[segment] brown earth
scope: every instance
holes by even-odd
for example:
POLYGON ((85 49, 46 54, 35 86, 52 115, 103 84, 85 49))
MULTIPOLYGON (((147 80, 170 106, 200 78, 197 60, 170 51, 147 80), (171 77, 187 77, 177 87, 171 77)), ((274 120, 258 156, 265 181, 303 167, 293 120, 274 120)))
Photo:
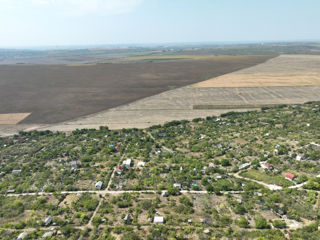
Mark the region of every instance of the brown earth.
POLYGON ((147 62, 72 66, 62 65, 0 65, 0 114, 11 113, 21 113, 30 112, 31 114, 20 123, 30 124, 56 123, 95 113, 122 105, 172 89, 184 86, 245 68, 264 62, 274 56, 221 56, 198 60, 181 60, 157 62, 147 62))

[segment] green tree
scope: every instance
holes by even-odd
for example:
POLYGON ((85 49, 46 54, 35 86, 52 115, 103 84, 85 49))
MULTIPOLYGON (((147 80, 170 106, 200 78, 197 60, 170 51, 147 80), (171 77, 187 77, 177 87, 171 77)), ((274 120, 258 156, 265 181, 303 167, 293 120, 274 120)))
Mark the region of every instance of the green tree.
POLYGON ((240 219, 236 221, 236 223, 239 227, 244 228, 248 228, 249 226, 249 222, 245 217, 241 217, 240 219))
POLYGON ((255 224, 257 229, 266 229, 270 228, 270 227, 267 222, 267 221, 264 217, 260 216, 259 216, 255 218, 255 224))

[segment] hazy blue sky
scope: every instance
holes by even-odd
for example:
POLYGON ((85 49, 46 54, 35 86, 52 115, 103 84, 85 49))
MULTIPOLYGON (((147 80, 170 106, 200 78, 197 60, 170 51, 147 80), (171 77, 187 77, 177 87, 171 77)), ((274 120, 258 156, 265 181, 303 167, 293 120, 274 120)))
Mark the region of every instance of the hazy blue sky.
POLYGON ((0 0, 0 47, 51 45, 83 45, 106 44, 137 43, 193 42, 249 41, 298 40, 320 40, 320 0, 0 0))

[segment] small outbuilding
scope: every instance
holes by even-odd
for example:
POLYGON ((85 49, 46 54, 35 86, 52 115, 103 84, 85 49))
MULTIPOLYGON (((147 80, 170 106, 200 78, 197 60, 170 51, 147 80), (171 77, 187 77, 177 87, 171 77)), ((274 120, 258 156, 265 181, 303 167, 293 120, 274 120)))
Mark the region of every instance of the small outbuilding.
POLYGON ((20 169, 18 170, 12 170, 12 174, 19 174, 23 171, 20 169))
POLYGON ((260 162, 260 165, 262 169, 265 169, 272 170, 273 168, 272 164, 264 162, 260 162))
POLYGON ((239 168, 240 170, 245 169, 251 166, 251 163, 245 163, 239 166, 239 168))
POLYGON ((52 218, 49 216, 44 220, 44 224, 45 226, 49 226, 52 222, 52 218))
POLYGON ((210 164, 209 162, 209 167, 211 168, 215 168, 217 166, 215 164, 211 162, 210 164))
POLYGON ((297 177, 295 175, 291 173, 287 173, 285 176, 286 179, 291 181, 295 179, 293 178, 297 177))
POLYGON ((55 234, 54 233, 53 231, 47 231, 49 232, 45 232, 42 236, 42 238, 46 238, 51 237, 55 234))
POLYGON ((154 219, 154 223, 157 224, 164 224, 165 222, 165 220, 163 216, 155 216, 154 219))
POLYGON ((19 235, 17 239, 18 240, 23 240, 27 237, 28 233, 26 232, 24 232, 20 234, 19 235))
POLYGON ((122 170, 123 170, 121 166, 118 166, 118 168, 117 166, 115 170, 118 175, 121 175, 122 174, 122 170))
POLYGON ((126 223, 130 223, 132 220, 131 216, 128 214, 127 213, 123 219, 125 224, 126 223))
POLYGON ((96 181, 95 187, 97 190, 101 190, 103 183, 102 181, 98 181, 97 183, 96 181))
POLYGON ((131 167, 132 161, 131 159, 125 159, 127 160, 123 161, 123 165, 127 167, 131 167))
POLYGON ((169 195, 167 191, 163 191, 161 195, 163 197, 168 197, 169 195))
POLYGON ((146 163, 146 162, 141 161, 139 162, 138 162, 137 166, 140 167, 144 167, 146 163))

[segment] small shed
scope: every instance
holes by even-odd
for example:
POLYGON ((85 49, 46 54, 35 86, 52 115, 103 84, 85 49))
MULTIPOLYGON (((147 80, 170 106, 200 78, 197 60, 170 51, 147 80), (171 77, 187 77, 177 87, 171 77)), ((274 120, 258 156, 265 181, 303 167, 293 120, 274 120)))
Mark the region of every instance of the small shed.
POLYGON ((117 166, 115 170, 118 175, 121 175, 122 173, 122 168, 123 167, 119 166, 118 167, 117 166))
POLYGON ((132 220, 131 216, 128 214, 127 213, 123 219, 125 223, 130 223, 132 220))
POLYGON ((272 170, 273 168, 272 164, 264 162, 260 162, 260 165, 262 169, 265 169, 272 170))
POLYGON ((102 181, 98 181, 97 183, 96 181, 95 187, 97 190, 101 190, 103 183, 102 181))
POLYGON ((181 189, 182 187, 181 183, 175 183, 174 182, 173 187, 181 189))
POLYGON ((165 222, 165 220, 163 216, 155 216, 154 219, 154 223, 157 224, 164 224, 165 222))
POLYGON ((163 191, 161 195, 163 197, 168 197, 169 195, 167 191, 163 191))
POLYGON ((146 162, 141 161, 139 162, 138 162, 137 166, 140 167, 144 167, 146 163, 146 162))
POLYGON ((52 237, 54 234, 54 232, 52 231, 47 231, 49 232, 45 232, 42 236, 42 238, 52 237))
POLYGON ((215 164, 211 162, 210 164, 209 162, 209 167, 214 168, 217 166, 215 164))
POLYGON ((247 168, 251 166, 251 163, 245 163, 239 166, 240 171, 241 170, 247 168))
POLYGON ((18 170, 12 170, 12 174, 19 174, 23 171, 20 169, 18 170))
POLYGON ((28 233, 26 232, 24 232, 20 234, 19 235, 17 239, 18 240, 23 240, 27 237, 28 233))
POLYGON ((125 159, 127 160, 123 161, 123 165, 127 167, 131 167, 132 161, 131 159, 125 159))
POLYGON ((49 226, 52 222, 52 218, 49 216, 44 220, 44 224, 45 226, 49 226))

